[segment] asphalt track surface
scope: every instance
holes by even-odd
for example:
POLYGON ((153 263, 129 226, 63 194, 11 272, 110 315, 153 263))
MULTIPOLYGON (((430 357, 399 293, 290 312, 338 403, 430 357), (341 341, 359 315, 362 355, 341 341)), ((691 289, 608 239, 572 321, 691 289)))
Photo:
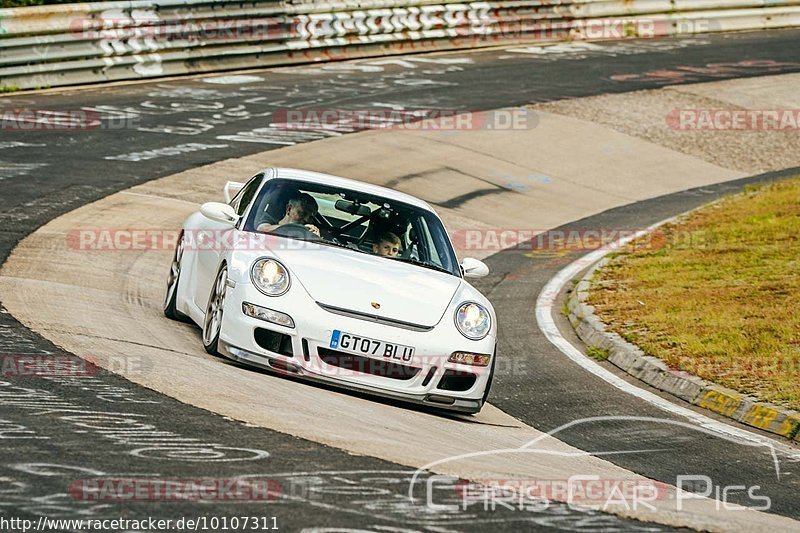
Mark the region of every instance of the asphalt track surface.
MULTIPOLYGON (((602 45, 600 50, 571 49, 558 54, 512 53, 496 50, 439 55, 364 61, 254 73, 264 81, 229 85, 186 79, 0 98, 3 111, 22 107, 59 110, 93 108, 111 127, 81 131, 3 131, 0 144, 0 257, 3 261, 15 244, 42 224, 81 205, 139 183, 223 159, 322 138, 331 133, 313 132, 292 136, 268 128, 271 114, 286 108, 364 107, 395 105, 411 108, 490 109, 558 99, 692 82, 800 71, 797 44, 800 32, 790 30, 602 45), (178 156, 157 150, 180 146, 178 156)), ((410 505, 405 497, 410 469, 225 419, 145 389, 100 369, 92 380, 5 377, 0 388, 0 437, 4 442, 0 505, 3 516, 171 518, 220 515, 276 516, 279 528, 290 531, 314 527, 459 531, 528 528, 581 530, 661 528, 557 505, 540 512, 470 510, 449 515, 432 515, 410 505), (70 495, 67 488, 78 479, 154 476, 181 478, 251 476, 276 482, 282 497, 265 502, 90 502, 70 495), (164 441, 122 438, 116 427, 153 426, 164 432, 164 441)), ((557 438, 582 449, 597 452, 652 451, 606 455, 606 459, 641 474, 673 484, 677 474, 707 475, 718 485, 758 485, 773 502, 772 512, 800 518, 798 464, 781 458, 781 477, 778 481, 770 454, 699 432, 664 423, 589 419, 605 415, 671 417, 620 392, 574 366, 533 328, 533 294, 575 255, 555 257, 524 251, 502 252, 488 259, 493 275, 478 285, 496 305, 501 326, 500 365, 490 401, 505 411, 545 432, 580 419, 588 420, 556 434, 557 438)), ((623 207, 568 225, 572 228, 640 228, 736 189, 737 184, 724 184, 623 207)), ((7 354, 58 354, 59 349, 4 314, 0 314, 0 352, 7 354)), ((747 493, 731 494, 731 502, 747 503, 747 493)))

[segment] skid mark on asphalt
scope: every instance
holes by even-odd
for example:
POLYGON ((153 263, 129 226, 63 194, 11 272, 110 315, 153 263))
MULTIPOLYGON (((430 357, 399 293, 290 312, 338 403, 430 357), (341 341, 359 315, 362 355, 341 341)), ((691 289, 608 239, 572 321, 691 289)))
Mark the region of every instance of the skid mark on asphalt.
POLYGON ((128 410, 116 411, 95 411, 82 404, 72 402, 50 391, 14 385, 10 382, 0 380, 0 406, 6 406, 29 413, 30 417, 46 417, 77 433, 88 433, 124 448, 127 454, 136 457, 195 462, 257 461, 268 458, 270 453, 264 450, 232 447, 214 442, 204 442, 200 439, 183 437, 179 432, 160 430, 150 416, 128 410))
POLYGON ((683 84, 702 81, 710 77, 720 79, 791 72, 800 71, 800 62, 783 62, 766 59, 768 60, 744 60, 736 62, 709 63, 703 66, 684 65, 669 69, 648 70, 643 72, 613 74, 610 79, 617 82, 642 82, 655 83, 661 85, 683 84))
POLYGON ((23 147, 43 147, 47 145, 44 143, 31 143, 19 141, 5 141, 0 143, 0 149, 16 148, 23 147))
POLYGON ((444 208, 454 209, 472 200, 479 198, 501 193, 509 192, 508 190, 498 187, 496 188, 475 190, 452 198, 446 201, 436 203, 434 204, 444 208))
POLYGON ((304 130, 298 131, 274 126, 270 126, 246 131, 241 131, 231 135, 221 135, 216 138, 220 140, 277 145, 278 146, 291 146, 296 144, 315 141, 331 137, 340 136, 339 132, 324 130, 304 130))
POLYGON ((501 55, 498 59, 513 59, 519 57, 519 54, 531 56, 531 59, 550 61, 565 59, 570 60, 577 60, 600 56, 608 56, 613 57, 621 55, 632 55, 653 52, 661 52, 681 49, 694 46, 704 46, 710 44, 709 40, 700 38, 669 41, 657 39, 650 42, 643 40, 639 40, 627 42, 610 43, 574 42, 549 45, 515 47, 506 49, 503 51, 514 55, 501 55))
POLYGON ((0 161, 0 181, 7 179, 25 176, 43 167, 50 166, 46 163, 17 163, 4 161, 0 161))
POLYGON ((68 331, 56 328, 43 328, 43 331, 66 334, 87 338, 106 340, 123 344, 154 349, 161 351, 184 355, 192 357, 196 357, 197 353, 191 353, 183 351, 166 348, 162 345, 158 344, 151 344, 106 336, 100 336, 82 332, 68 331))

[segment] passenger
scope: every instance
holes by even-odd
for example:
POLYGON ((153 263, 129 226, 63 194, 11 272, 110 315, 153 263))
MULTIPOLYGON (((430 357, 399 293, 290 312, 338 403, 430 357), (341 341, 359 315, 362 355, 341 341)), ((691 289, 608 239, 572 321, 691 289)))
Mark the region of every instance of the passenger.
POLYGON ((376 244, 373 244, 373 253, 383 257, 396 257, 400 251, 401 243, 401 239, 395 234, 391 232, 382 233, 376 244))
POLYGON ((287 224, 296 224, 303 225, 310 231, 320 237, 320 231, 318 227, 313 224, 314 218, 318 211, 318 206, 314 198, 310 195, 306 193, 301 193, 288 200, 284 217, 276 224, 261 223, 257 228, 258 232, 269 232, 287 224))

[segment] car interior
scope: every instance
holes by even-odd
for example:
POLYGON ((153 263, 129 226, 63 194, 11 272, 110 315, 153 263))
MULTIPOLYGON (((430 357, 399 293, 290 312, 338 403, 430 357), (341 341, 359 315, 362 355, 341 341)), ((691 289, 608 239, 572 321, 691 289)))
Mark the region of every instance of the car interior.
MULTIPOLYGON (((342 192, 334 194, 328 191, 318 191, 311 188, 300 188, 294 182, 276 183, 256 210, 252 227, 257 228, 262 224, 278 224, 285 214, 288 201, 302 192, 312 196, 317 203, 319 210, 314 219, 314 224, 319 228, 321 240, 336 242, 367 253, 372 253, 373 247, 384 233, 390 232, 398 236, 401 242, 400 257, 412 257, 418 254, 416 232, 401 208, 385 202, 381 204, 375 203, 375 198, 342 192)), ((291 235, 278 229, 272 232, 283 236, 315 239, 313 235, 301 235, 296 231, 291 235)))
POLYGON ((298 240, 315 241, 326 244, 343 247, 369 254, 375 254, 374 247, 385 233, 392 233, 400 239, 399 252, 396 256, 387 258, 401 260, 459 275, 460 271, 445 230, 435 215, 416 207, 360 191, 340 189, 323 184, 281 178, 270 180, 253 201, 253 206, 243 227, 245 231, 257 231, 262 224, 273 226, 279 224, 286 214, 287 206, 290 200, 302 194, 309 194, 317 204, 318 211, 310 222, 319 232, 319 236, 304 224, 285 224, 269 229, 270 234, 298 240))

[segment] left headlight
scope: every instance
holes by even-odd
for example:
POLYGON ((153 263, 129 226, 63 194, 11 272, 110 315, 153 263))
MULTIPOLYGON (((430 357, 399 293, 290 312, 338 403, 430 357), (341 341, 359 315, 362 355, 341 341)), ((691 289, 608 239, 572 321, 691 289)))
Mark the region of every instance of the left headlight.
POLYGON ((481 340, 487 336, 491 327, 491 317, 489 311, 483 306, 474 302, 467 302, 458 307, 455 314, 455 323, 462 335, 471 340, 481 340))
POLYGON ((279 296, 285 293, 289 289, 290 283, 290 278, 288 270, 279 262, 270 258, 262 258, 255 262, 251 269, 251 279, 258 290, 268 296, 279 296))

